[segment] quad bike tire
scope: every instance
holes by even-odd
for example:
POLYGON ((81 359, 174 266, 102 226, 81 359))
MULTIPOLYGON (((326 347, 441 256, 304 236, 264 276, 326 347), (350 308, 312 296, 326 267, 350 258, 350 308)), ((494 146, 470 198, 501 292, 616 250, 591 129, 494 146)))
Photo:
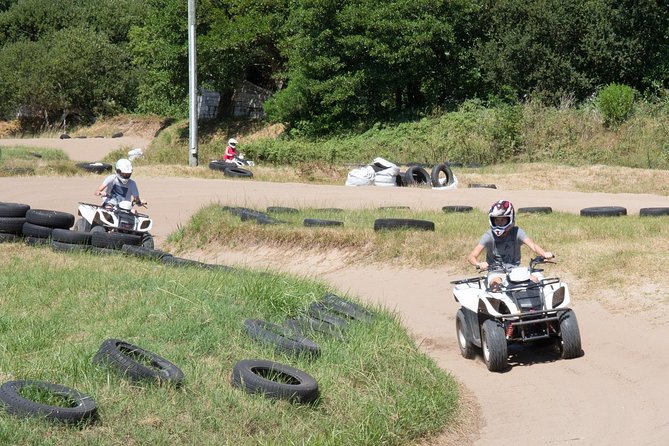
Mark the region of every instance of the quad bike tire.
POLYGON ((248 319, 244 321, 244 327, 248 335, 253 339, 262 343, 272 345, 278 350, 293 356, 308 356, 314 358, 320 356, 320 347, 312 340, 286 327, 261 320, 248 319))
POLYGON ((464 358, 469 359, 473 359, 476 354, 476 348, 474 344, 470 342, 466 334, 466 329, 467 325, 464 313, 462 309, 459 309, 456 316, 456 334, 461 354, 464 358))
POLYGON ((483 322, 481 337, 483 357, 488 370, 492 372, 500 372, 505 371, 508 367, 508 348, 503 327, 491 318, 483 322))
POLYGON ((116 339, 106 339, 101 345, 93 360, 93 364, 107 365, 126 378, 134 382, 149 380, 172 384, 177 386, 181 385, 184 379, 184 374, 176 365, 154 353, 129 343, 116 339))
POLYGON ((73 424, 79 424, 95 419, 97 414, 96 402, 89 396, 74 389, 61 385, 40 381, 18 380, 4 383, 0 388, 0 402, 8 413, 21 417, 37 417, 52 421, 73 424), (21 396, 21 389, 35 387, 62 398, 68 404, 64 406, 57 406, 40 403, 21 396))
POLYGON ((30 209, 30 205, 25 204, 4 202, 0 202, 0 217, 21 217, 25 218, 26 212, 30 209))
POLYGON ((393 230, 412 229, 428 231, 435 231, 435 226, 434 222, 425 220, 390 218, 375 219, 373 230, 375 231, 386 230, 393 230))
POLYGON ((272 361, 259 359, 248 359, 239 361, 233 366, 232 377, 232 385, 253 394, 260 394, 266 397, 277 399, 283 399, 293 402, 307 404, 314 402, 319 396, 318 383, 312 376, 303 371, 284 364, 272 361))
POLYGON ((578 357, 582 354, 580 331, 575 313, 571 310, 569 310, 560 317, 560 331, 561 337, 559 346, 560 350, 561 358, 566 359, 570 359, 578 357))
POLYGON ((431 181, 433 187, 444 187, 452 185, 454 182, 454 176, 450 168, 447 163, 441 163, 436 165, 432 168, 431 175, 431 181))
POLYGON ((68 229, 73 226, 75 218, 73 214, 54 210, 36 209, 30 208, 26 213, 26 221, 33 224, 47 227, 56 228, 68 229))

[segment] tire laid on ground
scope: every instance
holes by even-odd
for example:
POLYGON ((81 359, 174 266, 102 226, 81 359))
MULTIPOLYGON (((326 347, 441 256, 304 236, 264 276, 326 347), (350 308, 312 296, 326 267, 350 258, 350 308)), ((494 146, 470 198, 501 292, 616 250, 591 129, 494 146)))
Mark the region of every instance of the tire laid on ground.
POLYGON ((374 316, 373 314, 361 306, 349 301, 347 301, 331 293, 327 293, 317 304, 336 315, 342 315, 350 319, 366 322, 371 322, 374 316))
POLYGON ((21 217, 25 218, 26 213, 30 208, 30 206, 26 204, 14 203, 4 202, 0 202, 0 217, 21 217))
POLYGON ((503 327, 494 320, 489 319, 483 322, 481 338, 484 361, 489 371, 496 372, 505 371, 508 367, 508 348, 503 327))
POLYGON ((112 171, 112 165, 108 163, 97 162, 95 163, 88 163, 85 162, 81 163, 77 163, 76 166, 88 172, 95 173, 99 174, 112 171))
POLYGON ((550 207, 522 207, 517 209, 518 214, 519 213, 540 213, 547 214, 552 213, 552 208, 550 207))
POLYGON ((238 167, 228 167, 222 172, 224 172, 224 176, 231 177, 245 178, 249 178, 253 177, 253 173, 249 170, 238 167))
POLYGON ((84 251, 88 251, 91 245, 82 244, 78 244, 68 243, 51 240, 51 247, 54 251, 67 252, 74 252, 76 251, 80 252, 84 251))
POLYGON ((489 184, 475 183, 471 183, 467 186, 470 188, 486 188, 497 189, 497 186, 494 184, 489 184))
POLYGON ((296 332, 306 336, 308 333, 313 332, 321 333, 339 340, 344 339, 342 328, 328 322, 309 316, 298 316, 298 317, 287 319, 284 323, 285 326, 296 332))
POLYGON ((336 315, 332 313, 326 309, 316 305, 312 304, 309 308, 308 312, 308 316, 338 328, 339 330, 343 330, 347 328, 349 321, 341 316, 336 315))
POLYGON ((410 210, 410 206, 382 206, 384 207, 379 207, 379 210, 385 211, 394 210, 410 210))
POLYGON ((459 309, 456 316, 456 334, 461 354, 464 358, 469 359, 474 359, 476 352, 476 348, 474 344, 469 341, 466 335, 466 329, 467 325, 463 310, 459 309))
POLYGON ((433 187, 445 187, 453 184, 454 180, 454 176, 449 166, 445 163, 441 163, 432 167, 431 176, 431 182, 433 187))
POLYGON ((18 234, 22 234, 23 229, 23 225, 26 221, 25 217, 0 217, 0 233, 18 234))
POLYGON ((334 220, 316 219, 306 218, 308 219, 304 219, 303 224, 306 227, 334 227, 343 226, 344 224, 343 222, 334 220))
POLYGON ((473 208, 472 206, 462 205, 451 205, 447 206, 443 206, 441 211, 448 213, 466 212, 470 212, 474 209, 473 208))
POLYGON ((315 379, 304 371, 277 362, 259 359, 253 360, 249 359, 237 362, 233 367, 232 376, 232 385, 251 393, 261 394, 266 397, 278 399, 285 399, 289 401, 308 404, 314 402, 319 396, 318 384, 315 379))
POLYGON ((431 184, 430 176, 426 170, 422 167, 418 166, 413 166, 408 168, 405 172, 403 176, 403 183, 408 186, 425 185, 431 184))
POLYGON ((88 232, 84 232, 72 231, 67 229, 55 228, 52 232, 52 240, 56 242, 84 245, 91 245, 91 234, 88 232))
POLYGON ((13 242, 18 242, 22 240, 22 236, 21 235, 5 233, 0 232, 0 243, 13 242))
POLYGON ((118 232, 91 232, 91 245, 96 247, 120 250, 124 245, 139 245, 141 239, 140 235, 122 233, 118 232))
POLYGON ((403 219, 384 218, 380 219, 376 219, 373 226, 374 231, 384 230, 407 229, 414 229, 428 231, 434 231, 435 227, 434 222, 425 220, 407 219, 403 219))
POLYGON ((45 226, 38 225, 27 222, 23 224, 22 231, 23 235, 29 237, 47 239, 51 237, 54 228, 45 226))
POLYGON ((340 208, 318 208, 314 210, 318 212, 329 213, 340 213, 344 212, 344 209, 340 208))
POLYGON ((161 383, 165 382, 179 386, 184 381, 184 374, 176 365, 154 353, 131 344, 117 339, 106 339, 101 345, 98 351, 93 358, 93 363, 100 365, 107 365, 125 377, 132 381, 154 380, 161 383))
POLYGON ((628 214, 626 208, 617 206, 602 206, 600 207, 592 207, 584 208, 580 210, 580 215, 583 216, 595 217, 602 216, 623 216, 628 214))
POLYGON ((639 212, 640 217, 641 216, 660 216, 669 215, 669 207, 651 207, 649 208, 641 208, 639 212))
POLYGON ((250 319, 244 320, 244 327, 248 335, 253 339, 265 344, 269 344, 286 353, 297 356, 304 355, 314 357, 320 356, 320 348, 314 341, 295 332, 286 327, 260 320, 250 319))
POLYGON ((259 224, 266 225, 270 225, 277 224, 281 223, 281 222, 263 213, 257 211, 253 211, 249 212, 245 210, 241 210, 238 215, 242 221, 247 221, 252 220, 259 224))
POLYGON ((124 244, 121 249, 122 252, 139 257, 147 258, 160 259, 167 256, 173 256, 170 253, 163 251, 155 249, 149 248, 139 245, 132 245, 124 244))
POLYGON ((25 216, 27 222, 32 224, 54 228, 68 229, 74 225, 75 218, 73 214, 54 210, 36 209, 31 208, 27 211, 25 216))
POLYGON ((228 163, 226 163, 222 161, 211 161, 208 166, 212 170, 223 171, 228 168, 235 165, 228 163))
POLYGON ((92 420, 96 417, 97 409, 95 401, 89 396, 74 389, 60 385, 41 381, 19 380, 4 383, 0 388, 0 402, 8 413, 21 417, 33 416, 59 422, 77 424, 92 420), (66 406, 56 406, 44 404, 22 397, 21 391, 31 386, 62 398, 66 406))
POLYGON ((560 346, 561 358, 566 359, 571 359, 581 356, 582 352, 580 332, 575 313, 571 310, 569 310, 560 316, 560 335, 561 333, 560 346))
POLYGON ((289 207, 275 206, 269 206, 271 207, 267 207, 267 212, 276 213, 297 213, 299 209, 289 207))

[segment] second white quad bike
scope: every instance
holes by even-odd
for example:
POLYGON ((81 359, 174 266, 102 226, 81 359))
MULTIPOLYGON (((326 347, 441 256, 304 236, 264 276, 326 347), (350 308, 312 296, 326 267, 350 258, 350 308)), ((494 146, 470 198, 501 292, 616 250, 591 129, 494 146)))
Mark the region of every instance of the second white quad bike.
POLYGON ((549 262, 543 257, 536 257, 530 261, 529 267, 512 267, 502 270, 507 276, 499 290, 493 291, 488 288, 486 275, 460 280, 452 281, 454 298, 461 306, 456 315, 456 333, 462 356, 468 359, 475 358, 477 348, 481 349, 488 370, 498 372, 508 368, 508 345, 516 343, 535 343, 539 341, 553 340, 559 348, 561 358, 568 359, 578 357, 582 354, 580 333, 575 313, 570 307, 570 296, 568 286, 558 278, 543 278, 537 265, 549 262), (531 274, 538 274, 538 282, 531 281, 531 274))
POLYGON ((132 234, 141 236, 140 245, 149 248, 154 248, 154 241, 150 231, 152 227, 152 219, 147 215, 133 211, 131 202, 127 201, 122 201, 117 205, 109 206, 109 207, 87 203, 79 202, 78 213, 81 216, 75 224, 75 230, 82 232, 114 232, 132 234))

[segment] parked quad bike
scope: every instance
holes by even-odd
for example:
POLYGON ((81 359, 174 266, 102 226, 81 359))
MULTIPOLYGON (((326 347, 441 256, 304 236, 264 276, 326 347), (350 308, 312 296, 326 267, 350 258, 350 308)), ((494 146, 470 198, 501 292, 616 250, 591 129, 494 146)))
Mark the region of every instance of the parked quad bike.
POLYGON ((140 245, 152 249, 154 248, 154 241, 152 236, 149 232, 152 227, 152 220, 148 215, 139 213, 133 210, 131 201, 123 201, 118 204, 110 207, 80 202, 78 208, 78 213, 81 217, 76 221, 74 229, 81 232, 117 232, 137 235, 141 236, 140 245))
POLYGON ((482 350, 484 360, 488 370, 498 372, 508 368, 508 345, 519 343, 528 344, 553 340, 559 348, 561 358, 568 359, 578 357, 582 354, 580 333, 575 313, 570 307, 570 296, 568 286, 558 278, 542 278, 537 282, 531 281, 531 274, 543 271, 537 265, 550 262, 540 256, 531 260, 528 267, 512 267, 505 271, 506 279, 499 291, 493 291, 488 288, 486 275, 460 280, 452 281, 454 298, 461 306, 456 315, 456 329, 458 342, 462 356, 468 359, 475 358, 477 347, 482 350))

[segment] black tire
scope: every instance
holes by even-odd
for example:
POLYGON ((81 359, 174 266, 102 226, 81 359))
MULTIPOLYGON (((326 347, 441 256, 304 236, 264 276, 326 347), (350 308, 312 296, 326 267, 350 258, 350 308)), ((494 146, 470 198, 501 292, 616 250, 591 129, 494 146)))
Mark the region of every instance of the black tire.
POLYGON ((14 203, 4 202, 0 202, 0 217, 21 217, 25 218, 26 213, 30 208, 30 206, 26 204, 14 203))
POLYGON ((462 205, 450 205, 448 206, 444 206, 442 207, 442 211, 448 213, 458 213, 469 212, 473 211, 473 207, 472 206, 462 205))
POLYGON ((343 315, 350 319, 366 322, 371 322, 375 315, 360 305, 344 299, 332 293, 327 293, 318 303, 336 315, 343 315))
POLYGON ((517 209, 518 214, 519 213, 537 213, 548 214, 552 213, 552 208, 550 207, 522 207, 517 209))
POLYGON ((320 333, 341 341, 344 339, 342 327, 337 326, 328 322, 308 316, 298 316, 298 317, 287 319, 284 323, 285 326, 302 335, 305 336, 313 332, 320 333))
POLYGON ((379 207, 379 210, 385 211, 396 210, 410 210, 410 206, 382 206, 384 207, 379 207))
POLYGON ((64 133, 59 136, 59 139, 68 139, 72 138, 68 134, 64 133))
POLYGON ((23 224, 22 231, 23 235, 28 237, 37 238, 47 239, 51 237, 54 228, 45 226, 41 226, 27 222, 23 224))
POLYGON ((117 249, 101 248, 102 247, 91 246, 87 246, 87 251, 95 254, 102 255, 120 255, 121 251, 117 249))
POLYGON ((121 132, 117 132, 113 134, 112 133, 111 138, 116 138, 123 137, 123 133, 121 132))
POLYGON ((606 216, 623 216, 628 214, 626 208, 617 206, 603 206, 601 207, 592 207, 584 208, 580 210, 580 215, 583 216, 593 217, 606 216))
POLYGON ((254 220, 257 224, 268 225, 279 224, 279 221, 265 214, 260 212, 254 211, 249 212, 245 210, 240 210, 239 215, 241 221, 245 221, 254 220))
POLYGON ((314 211, 325 213, 340 213, 344 212, 344 209, 338 208, 318 208, 314 211))
POLYGON ((279 363, 267 360, 255 359, 257 360, 243 360, 236 363, 233 368, 232 377, 232 385, 253 394, 261 394, 266 397, 278 399, 285 399, 289 401, 308 404, 317 400, 319 396, 318 384, 315 379, 304 371, 279 363))
POLYGON ((303 225, 306 227, 334 227, 343 226, 344 224, 343 222, 334 220, 314 219, 308 218, 303 220, 303 225))
POLYGON ((76 221, 74 227, 73 225, 73 230, 80 232, 91 232, 91 224, 86 220, 82 217, 79 217, 76 221))
POLYGON ((418 166, 413 166, 408 168, 405 172, 403 176, 403 183, 408 186, 418 186, 431 184, 430 176, 426 170, 422 167, 418 166))
POLYGON ((249 170, 238 167, 228 167, 222 172, 224 172, 224 176, 230 177, 241 178, 249 178, 253 177, 253 173, 249 170))
POLYGON ((0 243, 15 242, 19 242, 23 240, 22 235, 4 233, 0 232, 0 243))
POLYGON ((298 356, 303 355, 317 358, 320 354, 320 347, 312 340, 286 327, 260 320, 250 319, 244 320, 244 327, 247 333, 251 338, 260 342, 274 346, 276 349, 291 355, 298 356))
POLYGON ((96 404, 92 397, 71 388, 56 384, 39 381, 23 380, 5 382, 0 388, 0 401, 8 413, 21 417, 32 416, 58 422, 73 424, 84 423, 95 419, 97 414, 96 404), (35 387, 47 392, 61 397, 67 405, 61 406, 54 406, 40 403, 24 398, 21 394, 21 389, 35 387))
POLYGON ((497 189, 497 186, 494 184, 489 184, 475 183, 471 183, 467 186, 470 188, 486 188, 497 189))
POLYGON ((146 233, 142 235, 141 234, 139 245, 145 248, 149 249, 153 249, 155 248, 155 244, 153 236, 150 234, 146 233))
POLYGON ((91 245, 67 243, 51 240, 51 247, 54 251, 67 252, 77 252, 88 251, 91 245))
POLYGON ((179 387, 184 379, 184 374, 176 365, 154 353, 118 339, 106 339, 101 345, 93 360, 93 364, 107 365, 121 375, 132 381, 143 381, 147 380, 173 384, 179 387))
POLYGON ((441 163, 432 167, 431 176, 432 187, 445 187, 453 184, 454 180, 454 176, 449 166, 445 163, 441 163))
POLYGON ((298 209, 289 207, 273 206, 269 207, 266 208, 267 212, 274 213, 295 213, 299 212, 298 209))
POLYGON ((96 247, 120 250, 124 245, 139 245, 141 240, 141 236, 133 234, 129 234, 117 232, 99 232, 95 231, 91 233, 91 245, 96 247))
POLYGON ((73 214, 53 210, 35 209, 29 209, 26 213, 25 217, 27 222, 32 224, 54 228, 70 229, 73 226, 75 218, 73 214))
POLYGON ((669 215, 669 207, 652 207, 648 208, 641 208, 639 211, 639 215, 642 216, 660 216, 669 215))
POLYGON ((572 310, 569 310, 560 316, 560 333, 561 337, 559 346, 560 346, 561 359, 571 359, 581 356, 582 352, 580 332, 576 316, 572 310))
POLYGON ((508 369, 508 348, 503 327, 494 320, 489 319, 483 322, 481 336, 482 348, 484 361, 489 371, 494 372, 500 372, 508 369))
POLYGON ((208 166, 211 170, 224 171, 228 168, 231 167, 231 164, 223 162, 224 161, 211 161, 208 166))
POLYGON ((90 227, 89 231, 91 234, 98 233, 100 234, 105 233, 107 232, 106 228, 102 226, 98 225, 95 226, 91 227, 90 227))
POLYGON ((167 256, 173 256, 167 252, 142 246, 130 245, 124 244, 120 250, 125 253, 139 257, 143 258, 160 259, 167 256))
POLYGON ((459 309, 456 316, 456 334, 461 354, 464 358, 469 359, 473 359, 476 354, 476 348, 474 344, 470 342, 466 335, 470 331, 467 328, 467 323, 462 309, 459 309))
POLYGON ((91 243, 91 234, 88 232, 79 232, 66 229, 56 228, 52 230, 52 241, 59 242, 71 244, 90 245, 91 243))
POLYGON ((375 231, 384 230, 413 229, 427 231, 435 231, 435 224, 431 221, 411 219, 380 218, 375 220, 373 229, 375 231))
POLYGON ((336 327, 340 330, 346 329, 349 323, 348 320, 338 315, 334 314, 322 306, 315 303, 312 303, 309 308, 308 313, 309 316, 317 320, 322 321, 332 326, 336 327))
POLYGON ((177 257, 171 255, 169 256, 165 256, 160 259, 161 263, 171 266, 176 267, 190 267, 205 268, 209 269, 210 268, 208 264, 199 261, 177 257))
POLYGON ((23 229, 23 225, 26 221, 25 217, 0 217, 0 233, 18 234, 22 234, 23 229))
POLYGON ((88 172, 99 174, 107 172, 111 172, 113 167, 111 164, 98 162, 94 163, 89 163, 83 162, 85 163, 77 163, 76 166, 88 172))

